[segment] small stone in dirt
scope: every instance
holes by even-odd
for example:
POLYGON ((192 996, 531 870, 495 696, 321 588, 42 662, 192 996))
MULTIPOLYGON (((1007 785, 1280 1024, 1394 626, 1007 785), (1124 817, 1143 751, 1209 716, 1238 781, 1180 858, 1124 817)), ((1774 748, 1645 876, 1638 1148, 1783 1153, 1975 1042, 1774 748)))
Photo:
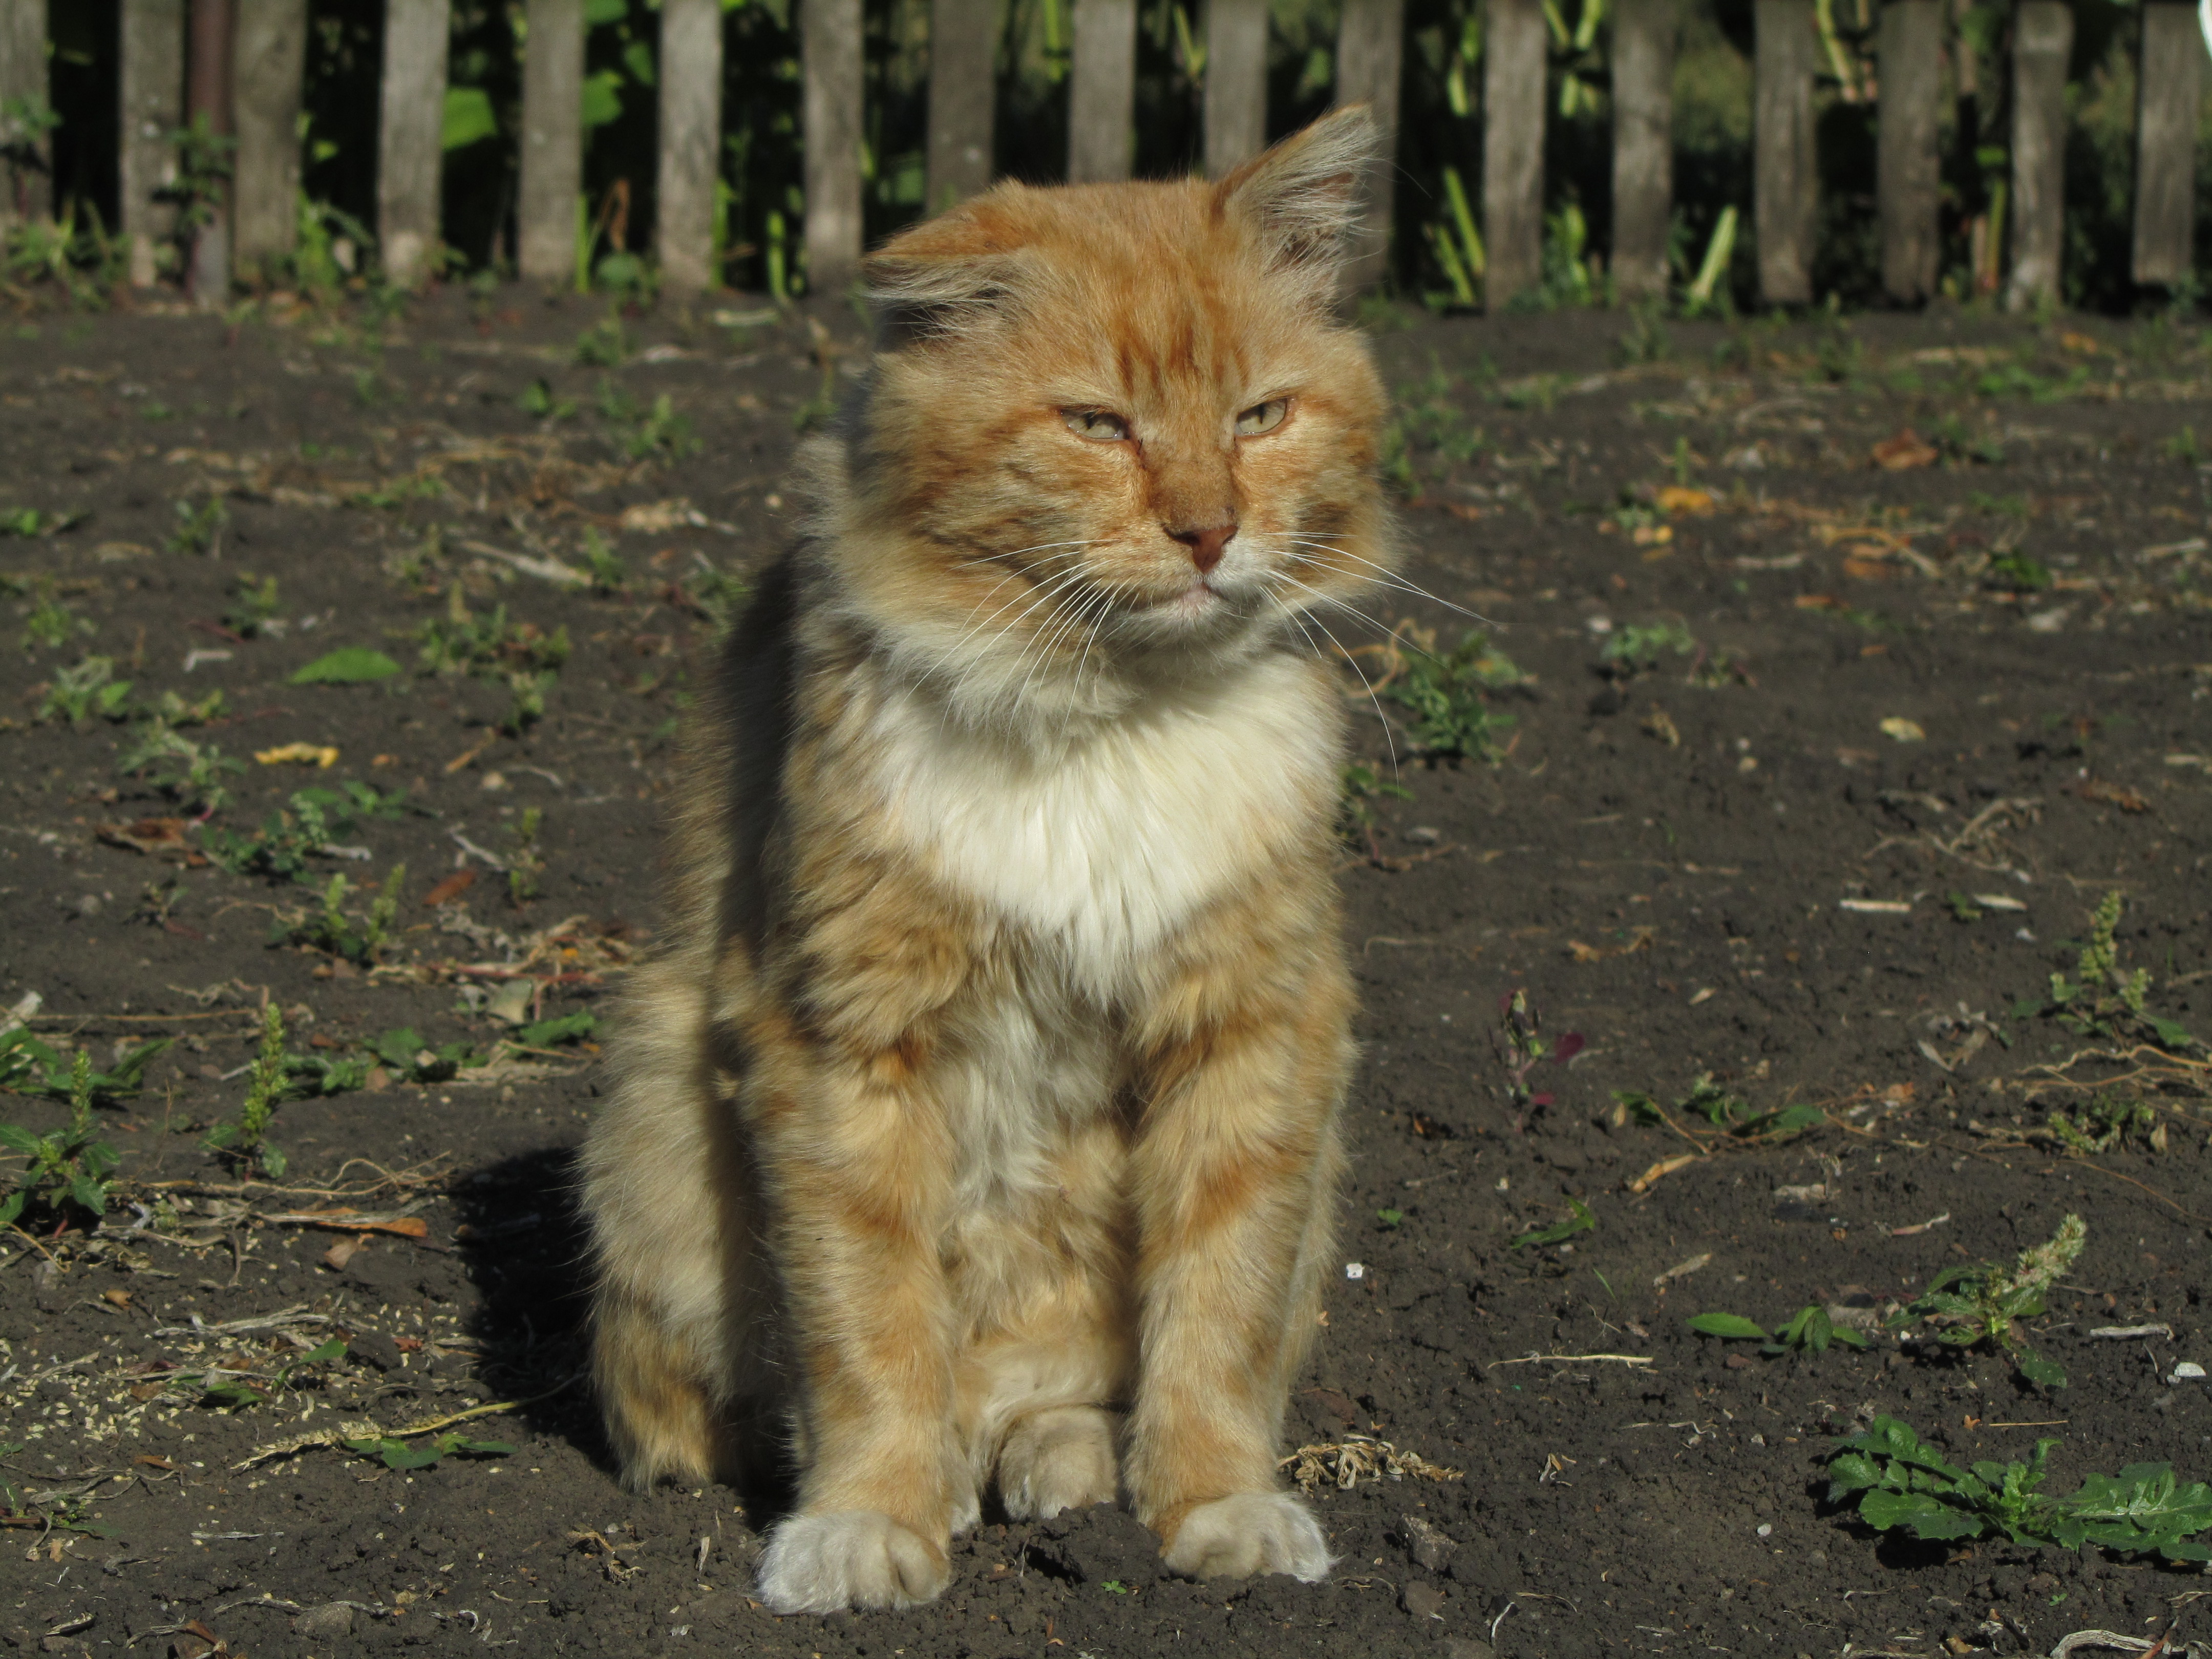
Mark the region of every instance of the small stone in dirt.
POLYGON ((347 1277, 367 1289, 387 1297, 412 1288, 414 1275, 411 1265, 397 1252, 365 1248, 355 1253, 343 1269, 347 1277))
POLYGON ((384 1372, 399 1368, 402 1359, 400 1350, 390 1336, 377 1331, 356 1334, 349 1345, 349 1352, 384 1372))
POLYGON ((1446 1638, 1442 1647, 1446 1659, 1496 1659, 1495 1650, 1490 1643, 1476 1638, 1455 1636, 1446 1638))
POLYGON ((1401 1606, 1408 1613, 1418 1619, 1440 1618, 1444 1600, 1442 1591, 1433 1585, 1422 1582, 1414 1582, 1406 1585, 1401 1595, 1401 1606))
POLYGON ((1752 1368, 1755 1362, 1744 1354, 1730 1354, 1724 1362, 1727 1368, 1733 1370, 1747 1370, 1752 1368))
POLYGON ((324 1638, 350 1635, 354 1626, 354 1610, 349 1604, 341 1601, 323 1604, 307 1609, 294 1620, 294 1633, 310 1638, 324 1638))
POLYGON ((1457 1547, 1456 1540, 1421 1516, 1408 1515, 1401 1518, 1401 1534, 1414 1561, 1429 1571, 1438 1571, 1443 1568, 1457 1547))

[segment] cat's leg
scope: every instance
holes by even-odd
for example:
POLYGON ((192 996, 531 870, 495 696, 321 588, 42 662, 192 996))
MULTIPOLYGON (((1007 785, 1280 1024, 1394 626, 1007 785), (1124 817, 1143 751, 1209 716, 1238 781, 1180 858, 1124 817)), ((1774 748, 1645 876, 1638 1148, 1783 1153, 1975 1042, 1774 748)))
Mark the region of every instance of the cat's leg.
POLYGON ((1018 1520, 1046 1519, 1063 1510, 1114 1502, 1117 1492, 1116 1414, 1096 1405, 1054 1407, 1033 1412, 1018 1419, 1006 1435, 1000 1454, 997 1479, 1001 1501, 1008 1516, 1018 1520))
POLYGON ((911 1605, 934 1597, 948 1581, 950 1531, 975 1495, 953 1424, 954 1316, 941 1255, 951 1185, 951 1141, 929 1085, 934 1038, 926 1000, 957 945, 943 947, 881 888, 839 918, 839 931, 811 944, 823 983, 800 1016, 767 1009, 747 1027, 753 1066, 742 1097, 776 1217, 773 1238, 793 1329, 789 1347, 805 1448, 796 1512, 773 1529, 756 1575, 763 1599, 779 1613, 911 1605))
POLYGON ((1325 1577, 1331 1560, 1321 1528, 1276 1473, 1277 1443, 1289 1384, 1311 1341, 1341 1159, 1335 1115, 1350 1066, 1350 987, 1332 937, 1294 927, 1274 938, 1261 926, 1186 961, 1139 1030, 1149 1058, 1146 1112, 1131 1157, 1139 1218, 1142 1354, 1125 1470, 1137 1515, 1161 1534, 1168 1567, 1193 1577, 1283 1571, 1312 1582, 1325 1577))

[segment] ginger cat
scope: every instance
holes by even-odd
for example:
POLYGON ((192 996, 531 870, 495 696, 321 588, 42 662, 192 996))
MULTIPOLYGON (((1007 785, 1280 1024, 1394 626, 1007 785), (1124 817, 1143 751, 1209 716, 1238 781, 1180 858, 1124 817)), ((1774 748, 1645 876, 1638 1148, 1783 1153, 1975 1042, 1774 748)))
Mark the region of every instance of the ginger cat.
POLYGON ((596 1251, 595 1376, 612 1442, 629 1483, 731 1474, 766 1446, 795 1473, 797 1501, 757 1564, 758 1594, 778 1612, 911 1605, 945 1588, 950 1537, 977 1522, 987 1486, 1014 1518, 1125 1497, 1179 1574, 1327 1573, 1325 1537, 1275 1469, 1285 1397, 1315 1331, 1333 1232, 1352 1005, 1333 882, 1342 702, 1307 632, 1313 613, 1395 568, 1376 465, 1382 394, 1364 341, 1332 319, 1339 265, 1375 131, 1358 107, 1333 114, 1221 180, 994 190, 896 238, 867 263, 884 339, 854 410, 805 457, 814 507, 803 544, 767 575, 690 733, 672 862, 670 945, 629 995, 611 1098, 582 1155, 596 1251))

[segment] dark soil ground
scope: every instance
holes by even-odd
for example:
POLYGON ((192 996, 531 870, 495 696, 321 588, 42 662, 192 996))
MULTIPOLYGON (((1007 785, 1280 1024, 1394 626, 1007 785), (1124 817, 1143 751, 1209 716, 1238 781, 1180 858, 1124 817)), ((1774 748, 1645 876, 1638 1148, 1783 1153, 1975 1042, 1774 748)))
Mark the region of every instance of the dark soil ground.
MULTIPOLYGON (((1828 1437, 1891 1412, 1961 1459, 2021 1457, 2053 1435, 2053 1490, 2140 1460, 2212 1476, 2212 1402, 2174 1364, 2206 1360, 2206 1058, 2014 1015, 2074 962, 2100 899, 2119 893, 2118 964, 2150 970, 2148 1012, 2212 1036, 2212 559, 2197 431, 2212 445, 2212 365, 2193 330, 1959 315, 1643 331, 1613 312, 1385 325, 1377 340, 1410 412, 1407 522, 1420 584, 1481 616, 1530 682, 1492 695, 1503 759, 1427 764, 1365 711, 1358 744, 1408 793, 1364 800, 1342 876, 1364 1002, 1341 1279, 1288 1429, 1328 1468, 1314 1501, 1341 1564, 1329 1583, 1172 1582, 1126 1515, 980 1528, 941 1603, 902 1615, 777 1620, 746 1596, 760 1516, 726 1491, 621 1492, 577 1376, 578 1245, 568 1160, 596 1096, 591 1038, 516 1042, 522 1023, 598 1007, 650 935, 659 799, 695 658, 742 580, 781 548, 794 418, 824 384, 810 334, 749 312, 635 320, 576 360, 596 311, 509 291, 471 313, 451 295, 395 319, 31 314, 6 324, 0 514, 79 515, 64 530, 0 539, 0 1003, 97 1065, 163 1036, 141 1089, 95 1111, 123 1165, 103 1225, 38 1202, 0 1240, 0 1634, 22 1652, 456 1652, 1049 1655, 2042 1652, 2073 1630, 2209 1635, 2197 1572, 2100 1553, 1886 1539, 1823 1503, 1828 1437), (2075 1212, 2088 1243, 2029 1337, 2071 1386, 2032 1388, 2002 1357, 1915 1341, 1775 1358, 1692 1334, 1698 1311, 1875 1322, 1946 1268, 2040 1243, 2075 1212), (277 1109, 283 1176, 249 1179, 204 1138, 240 1112, 266 1006, 344 1091, 277 1109), (301 883, 207 862, 195 816, 222 790, 210 830, 251 837, 303 789, 371 786, 385 811, 333 813, 301 883), (258 1451, 364 1418, 394 1431, 485 1408, 447 1429, 514 1449, 402 1469, 324 1440, 252 1462, 258 1451), (398 917, 379 962, 279 942, 341 872, 354 927, 399 863, 398 917), (1499 1049, 1500 999, 1517 988, 1571 1059, 1537 1063, 1517 1103, 1499 1049), (213 719, 173 728, 200 753, 124 775, 160 700, 221 691, 213 719), (386 650, 405 672, 380 684, 292 684, 294 671, 340 647, 386 650), (1732 1132, 1685 1102, 1700 1075, 1753 1114, 1814 1107, 1806 1129, 1732 1132), (466 613, 483 674, 417 672, 418 629, 466 613), (2102 1097, 2148 1109, 2101 1153, 2050 1125, 2102 1097), (131 688, 72 725, 55 700, 87 653, 131 688), (1449 1474, 1336 1483, 1366 1436, 1449 1474), (510 681, 570 644, 533 722, 510 681), (1513 1241, 1571 1216, 1577 1200, 1595 1225, 1548 1246, 1513 1241), (1664 623, 1668 636, 1600 672, 1607 644, 1664 623), (214 499, 228 522, 181 540, 179 507, 214 499), (478 1064, 419 1067, 416 1053, 459 1042, 478 1064), (335 748, 331 764, 267 759, 288 744, 335 748), (1614 1091, 1654 1097, 1668 1121, 1641 1122, 1614 1091), (345 1358, 277 1374, 333 1335, 345 1358)), ((1460 634, 1444 605, 1378 591, 1372 617, 1460 634)), ((20 1095, 0 1112, 43 1132, 67 1110, 20 1095)))

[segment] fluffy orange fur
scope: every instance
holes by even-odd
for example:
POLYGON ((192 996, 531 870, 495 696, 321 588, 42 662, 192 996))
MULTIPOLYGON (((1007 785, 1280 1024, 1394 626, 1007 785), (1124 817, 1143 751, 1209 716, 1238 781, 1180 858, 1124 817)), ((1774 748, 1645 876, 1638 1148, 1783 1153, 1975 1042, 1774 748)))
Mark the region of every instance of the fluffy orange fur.
POLYGON ((884 343, 847 422, 805 459, 815 507, 805 543, 767 576, 690 737, 672 878, 672 942, 628 997, 611 1097, 583 1153, 597 1259, 595 1377, 625 1479, 736 1477, 762 1455, 787 1459, 798 1498, 761 1558, 760 1594, 783 1611, 909 1604, 945 1585, 948 1544, 992 1489, 1016 1517, 1125 1497, 1179 1572, 1327 1571, 1326 1540, 1274 1470, 1286 1391, 1315 1333, 1334 1206, 1352 1001, 1330 872, 1341 738, 1340 698, 1312 646, 1316 614, 1395 567, 1375 467, 1382 393, 1364 343, 1331 314, 1339 262, 1373 126, 1356 108, 1328 118, 1223 180, 994 191, 893 240, 870 262, 884 343))

